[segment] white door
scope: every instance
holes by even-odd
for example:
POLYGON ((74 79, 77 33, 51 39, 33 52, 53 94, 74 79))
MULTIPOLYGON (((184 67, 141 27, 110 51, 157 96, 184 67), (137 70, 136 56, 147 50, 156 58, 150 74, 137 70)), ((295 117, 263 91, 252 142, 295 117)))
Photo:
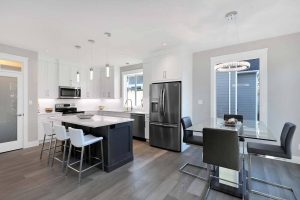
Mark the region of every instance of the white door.
POLYGON ((23 101, 22 78, 22 73, 18 72, 1 71, 0 69, 0 128, 0 153, 3 152, 19 149, 23 147, 23 120, 24 116, 23 111, 23 101))

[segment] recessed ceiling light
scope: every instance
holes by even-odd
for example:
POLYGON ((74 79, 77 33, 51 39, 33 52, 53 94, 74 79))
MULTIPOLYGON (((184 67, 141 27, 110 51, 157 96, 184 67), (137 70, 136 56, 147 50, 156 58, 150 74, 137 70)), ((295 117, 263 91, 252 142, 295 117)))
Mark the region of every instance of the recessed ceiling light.
POLYGON ((168 43, 164 42, 163 41, 162 46, 167 46, 167 44, 168 43))

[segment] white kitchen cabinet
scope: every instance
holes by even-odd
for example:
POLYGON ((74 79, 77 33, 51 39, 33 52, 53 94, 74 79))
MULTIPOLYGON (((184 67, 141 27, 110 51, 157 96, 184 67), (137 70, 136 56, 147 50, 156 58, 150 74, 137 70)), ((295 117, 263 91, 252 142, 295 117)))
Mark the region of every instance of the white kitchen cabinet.
POLYGON ((39 60, 38 84, 38 97, 41 98, 58 98, 58 62, 56 61, 41 60, 43 59, 39 60))
POLYGON ((93 99, 101 98, 100 97, 100 68, 94 68, 93 76, 93 80, 90 80, 90 69, 86 67, 81 69, 82 78, 80 82, 81 83, 82 93, 82 98, 93 99))
POLYGON ((38 118, 38 139, 40 143, 43 141, 44 136, 44 132, 43 123, 52 123, 57 125, 61 125, 61 122, 51 120, 50 117, 54 117, 61 116, 63 115, 60 113, 39 113, 38 118))
POLYGON ((59 64, 59 86, 79 87, 80 87, 80 80, 82 79, 82 75, 80 75, 80 76, 80 79, 78 83, 77 78, 77 71, 80 74, 80 69, 79 65, 70 64, 61 62, 59 64))
POLYGON ((109 73, 109 77, 107 77, 106 70, 106 68, 105 67, 100 69, 100 98, 111 99, 119 98, 120 94, 120 73, 119 68, 115 67, 110 67, 109 73))
POLYGON ((178 62, 178 55, 166 54, 162 55, 157 55, 145 60, 144 64, 144 67, 148 67, 151 69, 150 74, 151 72, 150 79, 153 82, 167 81, 174 80, 180 80, 182 76, 183 64, 182 66, 180 62, 178 62))

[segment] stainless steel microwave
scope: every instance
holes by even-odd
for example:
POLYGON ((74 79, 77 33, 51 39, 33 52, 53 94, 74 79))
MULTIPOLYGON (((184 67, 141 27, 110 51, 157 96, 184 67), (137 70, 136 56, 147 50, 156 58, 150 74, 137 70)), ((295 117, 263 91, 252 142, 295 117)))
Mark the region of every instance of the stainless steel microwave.
POLYGON ((79 87, 71 87, 59 86, 59 98, 62 99, 77 99, 81 98, 81 88, 79 87))

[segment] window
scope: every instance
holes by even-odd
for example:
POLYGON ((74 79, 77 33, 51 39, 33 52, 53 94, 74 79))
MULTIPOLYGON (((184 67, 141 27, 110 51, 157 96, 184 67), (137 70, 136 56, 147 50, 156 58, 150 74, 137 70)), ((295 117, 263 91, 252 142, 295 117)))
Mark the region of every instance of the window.
POLYGON ((143 105, 143 74, 142 70, 135 70, 133 71, 124 72, 123 75, 123 87, 124 105, 126 101, 128 99, 130 99, 132 102, 133 107, 142 107, 143 105))

